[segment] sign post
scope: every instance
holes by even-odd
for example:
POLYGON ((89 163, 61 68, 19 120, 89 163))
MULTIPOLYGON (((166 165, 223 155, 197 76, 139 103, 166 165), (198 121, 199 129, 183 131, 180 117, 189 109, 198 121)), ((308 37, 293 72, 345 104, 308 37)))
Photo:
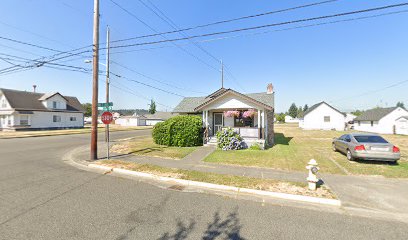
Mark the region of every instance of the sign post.
MULTIPOLYGON (((109 134, 109 124, 111 124, 113 120, 113 116, 111 112, 107 111, 105 111, 101 116, 101 120, 106 126, 108 134, 109 134)), ((109 161, 110 156, 109 151, 109 136, 107 139, 107 158, 109 161)))

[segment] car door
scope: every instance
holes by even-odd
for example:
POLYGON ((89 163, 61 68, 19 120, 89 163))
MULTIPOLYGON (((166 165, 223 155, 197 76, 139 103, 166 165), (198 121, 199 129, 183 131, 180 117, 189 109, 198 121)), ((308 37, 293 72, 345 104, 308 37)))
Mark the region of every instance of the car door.
POLYGON ((348 151, 346 150, 350 148, 351 141, 351 137, 348 133, 346 136, 345 134, 344 141, 343 152, 345 153, 348 151))
POLYGON ((342 135, 342 136, 338 138, 335 142, 337 150, 341 152, 344 152, 344 147, 346 143, 345 142, 345 136, 347 135, 342 135))

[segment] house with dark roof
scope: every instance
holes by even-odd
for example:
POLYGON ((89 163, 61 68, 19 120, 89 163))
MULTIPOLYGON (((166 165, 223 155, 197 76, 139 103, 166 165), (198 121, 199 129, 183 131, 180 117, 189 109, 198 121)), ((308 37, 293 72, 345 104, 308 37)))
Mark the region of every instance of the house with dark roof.
POLYGON ((354 128, 360 131, 373 132, 383 134, 395 134, 401 131, 400 126, 404 127, 403 123, 404 119, 402 118, 408 117, 408 111, 403 108, 399 107, 390 107, 388 108, 377 108, 365 111, 363 114, 355 118, 355 124, 354 128))
POLYGON ((274 93, 272 84, 268 84, 266 92, 258 93, 252 93, 244 94, 231 89, 221 88, 208 96, 198 97, 186 97, 176 106, 173 112, 180 114, 194 114, 202 116, 206 139, 210 142, 214 141, 216 133, 224 128, 231 127, 242 136, 248 146, 255 142, 272 146, 274 143, 274 93))
POLYGON ((303 129, 310 130, 331 130, 344 131, 346 126, 346 115, 327 103, 323 101, 312 106, 306 111, 304 113, 303 119, 299 122, 299 126, 303 129))
POLYGON ((34 129, 54 129, 77 128, 82 128, 84 124, 84 110, 81 104, 76 97, 65 96, 57 92, 44 94, 42 93, 22 91, 0 88, 0 130, 7 130, 34 129))

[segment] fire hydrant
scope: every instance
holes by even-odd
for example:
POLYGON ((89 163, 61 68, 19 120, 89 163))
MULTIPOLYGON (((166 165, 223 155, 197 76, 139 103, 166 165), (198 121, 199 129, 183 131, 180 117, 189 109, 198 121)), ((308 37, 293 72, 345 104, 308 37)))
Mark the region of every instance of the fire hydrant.
POLYGON ((317 163, 316 160, 312 159, 308 162, 308 166, 305 168, 309 170, 309 174, 307 178, 308 184, 308 188, 311 190, 316 190, 317 186, 317 182, 320 180, 317 177, 316 173, 318 172, 320 168, 319 168, 317 163))

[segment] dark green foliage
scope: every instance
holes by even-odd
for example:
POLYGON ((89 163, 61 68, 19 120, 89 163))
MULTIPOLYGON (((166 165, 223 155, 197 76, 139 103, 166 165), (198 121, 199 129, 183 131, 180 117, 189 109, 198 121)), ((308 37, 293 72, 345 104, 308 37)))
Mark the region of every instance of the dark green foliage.
POLYGON ((292 103, 292 104, 289 109, 288 114, 290 116, 293 118, 296 118, 298 114, 298 109, 295 103, 292 103))
POLYGON ((151 100, 151 103, 148 105, 150 106, 149 111, 150 114, 155 114, 156 112, 156 104, 154 100, 151 100))
POLYGON ((350 113, 356 116, 358 116, 362 115, 363 111, 359 110, 357 110, 353 112, 350 113))
POLYGON ((397 102, 396 107, 400 107, 405 109, 405 106, 403 102, 397 102))
POLYGON ((217 132, 216 134, 218 147, 225 151, 230 150, 238 150, 243 148, 243 146, 242 137, 232 129, 231 128, 227 128, 217 132))
POLYGON ((83 107, 85 112, 84 115, 85 117, 89 117, 92 116, 92 104, 90 103, 86 103, 82 104, 83 107))
POLYGON ((285 121, 285 116, 287 116, 283 113, 279 113, 281 114, 275 114, 276 120, 277 121, 281 123, 284 123, 285 121))
POLYGON ((181 115, 183 116, 177 116, 169 119, 164 122, 156 124, 153 129, 152 133, 154 142, 161 145, 171 146, 186 147, 199 146, 203 144, 203 140, 202 121, 201 117, 195 116, 181 115))
POLYGON ((309 108, 307 104, 305 104, 303 108, 303 112, 306 112, 309 108))

